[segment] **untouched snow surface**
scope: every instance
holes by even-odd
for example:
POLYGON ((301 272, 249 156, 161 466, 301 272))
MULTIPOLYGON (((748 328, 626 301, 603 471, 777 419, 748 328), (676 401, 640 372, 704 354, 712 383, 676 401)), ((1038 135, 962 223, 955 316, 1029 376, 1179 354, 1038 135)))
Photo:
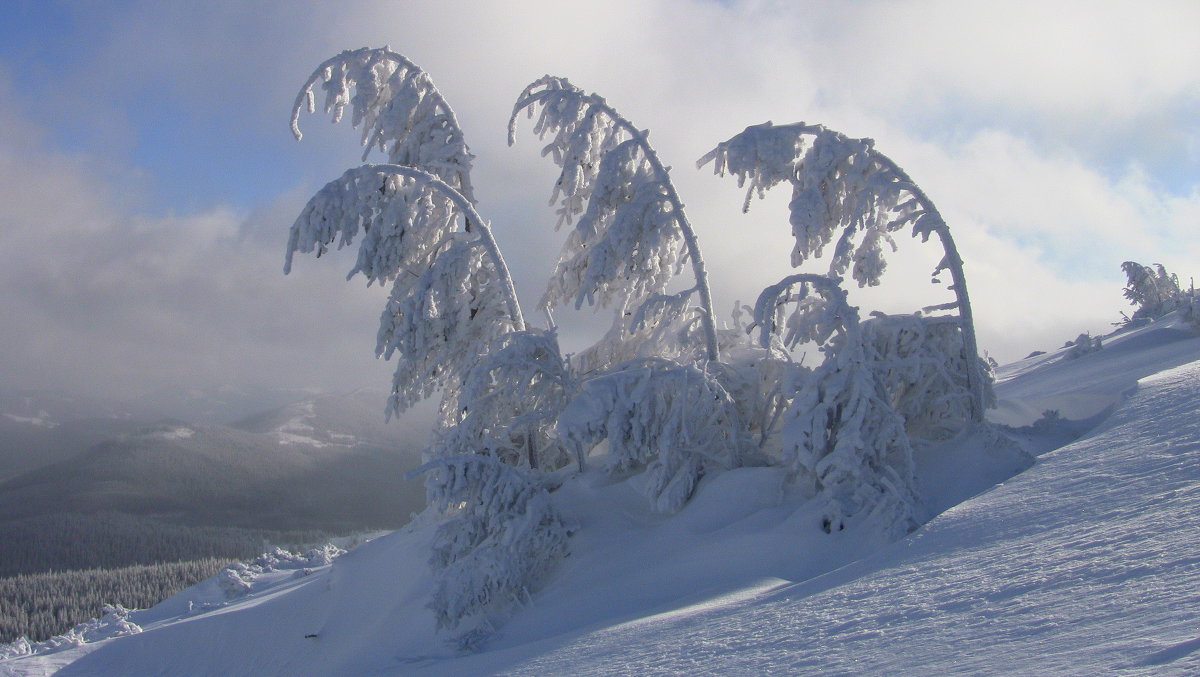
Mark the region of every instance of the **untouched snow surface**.
POLYGON ((985 675, 1200 674, 1200 337, 1185 328, 1163 322, 1109 339, 1102 350, 1068 361, 1061 352, 1024 361, 1001 370, 999 420, 1024 426, 1012 435, 1031 451, 1047 451, 1024 473, 1029 458, 1002 437, 986 434, 917 452, 928 514, 947 509, 909 537, 889 546, 870 536, 870 525, 829 536, 814 528, 814 514, 786 496, 775 470, 751 467, 713 477, 678 516, 665 520, 643 510, 629 485, 586 475, 555 493, 555 501, 580 527, 569 556, 530 606, 517 612, 483 653, 456 657, 436 635, 426 603, 432 585, 426 563, 430 530, 413 527, 379 538, 306 575, 259 579, 244 596, 220 602, 210 580, 153 609, 128 615, 143 632, 0 662, 0 675, 64 675, 553 675, 670 674, 985 675), (1066 419, 1039 418, 1045 409, 1056 409, 1066 419))

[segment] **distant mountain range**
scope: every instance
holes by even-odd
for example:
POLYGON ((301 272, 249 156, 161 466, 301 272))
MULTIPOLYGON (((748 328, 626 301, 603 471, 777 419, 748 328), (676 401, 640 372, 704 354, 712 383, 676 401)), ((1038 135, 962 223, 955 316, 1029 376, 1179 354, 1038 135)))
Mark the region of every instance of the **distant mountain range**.
MULTIPOLYGON (((383 423, 384 393, 357 392, 346 395, 311 396, 223 425, 157 417, 145 401, 124 407, 48 393, 27 393, 0 397, 0 522, 57 513, 117 512, 200 526, 346 531, 370 527, 398 526, 423 506, 424 496, 419 482, 404 480, 404 473, 417 465, 430 426, 427 420, 383 423)), ((186 395, 173 399, 177 407, 186 395)))

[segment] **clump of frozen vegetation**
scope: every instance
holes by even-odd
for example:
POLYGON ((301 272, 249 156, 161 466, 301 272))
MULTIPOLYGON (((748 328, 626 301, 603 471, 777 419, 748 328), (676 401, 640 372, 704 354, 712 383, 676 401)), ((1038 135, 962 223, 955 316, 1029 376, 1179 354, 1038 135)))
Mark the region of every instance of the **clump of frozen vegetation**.
POLYGON ((1067 349, 1064 355, 1064 359, 1076 359, 1090 353, 1098 351, 1102 349, 1102 337, 1093 337, 1086 332, 1081 334, 1073 341, 1068 341, 1063 347, 1067 349))
POLYGON ((782 182, 790 183, 794 267, 833 248, 828 275, 795 274, 764 290, 747 324, 719 330, 714 322, 710 286, 698 240, 667 172, 648 137, 602 98, 551 75, 532 82, 518 97, 509 125, 510 144, 524 115, 561 171, 551 194, 559 226, 569 230, 540 305, 547 326, 528 326, 489 224, 477 210, 470 177, 472 158, 451 108, 421 69, 386 48, 346 51, 322 64, 302 88, 292 120, 297 139, 299 110, 315 108, 315 88, 326 90, 326 110, 336 123, 348 107, 368 151, 379 150, 386 161, 350 170, 315 195, 292 227, 288 256, 359 244, 353 274, 393 288, 380 322, 376 353, 398 360, 387 412, 396 413, 440 391, 441 422, 426 452, 427 516, 438 524, 430 563, 437 583, 431 604, 439 627, 462 649, 478 646, 514 607, 527 601, 569 549, 569 533, 550 493, 573 473, 601 472, 640 491, 650 511, 668 515, 680 511, 710 476, 745 465, 785 467, 794 494, 819 503, 821 516, 813 526, 830 533, 868 523, 894 537, 916 527, 917 499, 910 440, 945 440, 978 425, 991 402, 990 373, 978 354, 962 265, 948 228, 933 203, 900 168, 865 139, 852 139, 817 125, 749 127, 700 160, 748 185, 747 200, 782 182), (895 233, 905 227, 922 240, 936 235, 945 253, 933 276, 948 272, 955 301, 902 316, 880 316, 862 323, 839 283, 847 272, 861 285, 879 285, 895 233), (552 311, 561 306, 611 308, 614 321, 595 343, 572 356, 561 352, 552 311), (810 369, 792 358, 801 343, 818 345, 822 362, 810 369))
MULTIPOLYGON (((965 432, 971 420, 973 406, 966 360, 945 358, 964 354, 963 338, 956 319, 950 316, 921 314, 889 315, 875 313, 861 324, 867 351, 871 352, 891 407, 904 419, 909 438, 932 441, 948 439, 965 432)), ((991 407, 995 400, 990 387, 984 390, 984 405, 991 407)))
POLYGON ((14 642, 0 645, 0 660, 6 660, 23 656, 54 653, 100 640, 141 633, 143 629, 129 618, 131 610, 118 604, 104 606, 103 616, 77 625, 63 635, 59 635, 40 642, 31 642, 22 636, 14 642))
POLYGON ((294 553, 277 547, 271 552, 264 553, 250 562, 238 562, 222 569, 215 577, 226 599, 231 600, 244 596, 251 591, 256 580, 265 574, 281 571, 293 571, 293 577, 301 577, 309 574, 315 568, 329 565, 332 561, 347 551, 332 544, 327 544, 302 554, 294 553))
POLYGON ((912 452, 903 417, 891 406, 873 345, 867 342, 855 308, 849 306, 837 278, 797 273, 764 290, 755 307, 754 325, 760 332, 760 344, 768 344, 773 333, 782 333, 785 347, 815 341, 827 355, 822 364, 792 387, 796 393, 782 417, 782 461, 795 473, 797 483, 824 502, 821 528, 828 533, 845 528, 851 518, 876 516, 886 521, 886 532, 897 537, 916 527, 916 494, 912 452))
POLYGON ((1122 269, 1127 278, 1127 284, 1123 292, 1126 299, 1138 307, 1131 318, 1127 318, 1126 323, 1134 323, 1156 319, 1176 310, 1180 310, 1184 319, 1200 328, 1200 298, 1193 287, 1186 290, 1181 289, 1177 275, 1168 273, 1162 264, 1147 266, 1131 261, 1127 261, 1122 264, 1122 269))

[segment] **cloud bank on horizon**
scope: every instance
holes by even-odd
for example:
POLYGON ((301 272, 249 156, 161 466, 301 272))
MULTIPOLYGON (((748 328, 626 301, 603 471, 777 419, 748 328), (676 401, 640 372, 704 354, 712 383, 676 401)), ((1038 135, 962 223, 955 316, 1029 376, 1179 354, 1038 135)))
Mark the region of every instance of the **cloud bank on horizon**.
MULTIPOLYGON (((1187 280, 1200 256, 1200 45, 1194 39, 1200 7, 1193 3, 882 3, 730 2, 613 0, 602 5, 557 2, 229 2, 16 3, 0 11, 0 182, 0 384, 128 396, 167 385, 270 384, 344 389, 387 384, 389 368, 371 359, 381 291, 342 282, 351 261, 300 261, 291 278, 280 274, 287 228, 311 192, 360 160, 356 133, 313 116, 301 119, 305 143, 292 142, 286 120, 295 91, 316 64, 341 49, 389 44, 426 68, 457 111, 475 155, 477 194, 513 267, 522 299, 536 300, 560 241, 547 206, 554 173, 527 129, 506 149, 504 127, 515 96, 527 82, 549 71, 599 93, 637 124, 650 130, 698 229, 721 314, 788 272, 788 227, 782 194, 740 214, 741 193, 730 181, 693 168, 695 159, 742 128, 768 120, 820 122, 853 136, 870 136, 923 187, 947 218, 965 259, 982 347, 1002 362, 1056 346, 1085 330, 1102 333, 1122 309, 1120 262, 1162 262, 1187 280)), ((937 253, 904 240, 881 289, 851 293, 866 308, 903 312, 948 299, 927 281, 937 253)))

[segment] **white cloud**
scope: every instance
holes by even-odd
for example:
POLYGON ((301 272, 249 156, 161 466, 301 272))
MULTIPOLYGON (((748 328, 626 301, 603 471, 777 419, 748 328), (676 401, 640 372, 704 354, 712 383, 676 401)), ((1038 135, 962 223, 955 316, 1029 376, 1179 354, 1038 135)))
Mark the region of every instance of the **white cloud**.
MULTIPOLYGON (((1188 277, 1198 256, 1200 201, 1194 178, 1164 188, 1163 163, 1196 167, 1196 122, 1180 113, 1200 98, 1195 5, 1188 3, 858 3, 634 1, 586 3, 538 2, 272 3, 148 3, 96 23, 98 54, 84 59, 51 102, 27 99, 28 115, 0 110, 0 176, 7 194, 0 204, 0 296, 16 318, 0 325, 0 378, 140 386, 142 380, 202 378, 384 383, 389 369, 370 359, 379 297, 340 280, 348 264, 302 260, 291 280, 279 274, 286 227, 309 190, 357 161, 355 134, 313 117, 304 119, 305 142, 295 147, 285 130, 292 95, 313 66, 339 49, 389 43, 428 69, 458 113, 478 158, 475 181, 485 216, 492 218, 527 305, 534 303, 559 243, 546 204, 554 174, 526 126, 513 150, 504 146, 504 128, 514 97, 527 82, 549 71, 603 94, 639 126, 648 127, 687 204, 709 260, 720 316, 787 272, 787 227, 782 196, 740 215, 740 192, 728 181, 692 169, 695 158, 750 123, 806 120, 877 139, 879 148, 907 168, 948 216, 966 260, 983 347, 1004 360, 1058 344, 1085 329, 1100 330, 1121 311, 1119 263, 1126 258, 1163 262, 1188 277), (143 100, 167 102, 190 127, 174 134, 222 134, 224 125, 269 141, 252 151, 277 155, 278 184, 306 186, 284 196, 265 195, 249 215, 221 206, 175 216, 152 216, 125 195, 137 169, 96 162, 109 148, 68 156, 55 151, 54 126, 70 115, 124 118, 143 100)), ((936 253, 906 241, 882 289, 854 297, 896 312, 943 300, 925 279, 936 253)), ((232 155, 226 164, 179 170, 236 172, 243 159, 232 155)), ((136 129, 111 143, 135 143, 136 129)))

